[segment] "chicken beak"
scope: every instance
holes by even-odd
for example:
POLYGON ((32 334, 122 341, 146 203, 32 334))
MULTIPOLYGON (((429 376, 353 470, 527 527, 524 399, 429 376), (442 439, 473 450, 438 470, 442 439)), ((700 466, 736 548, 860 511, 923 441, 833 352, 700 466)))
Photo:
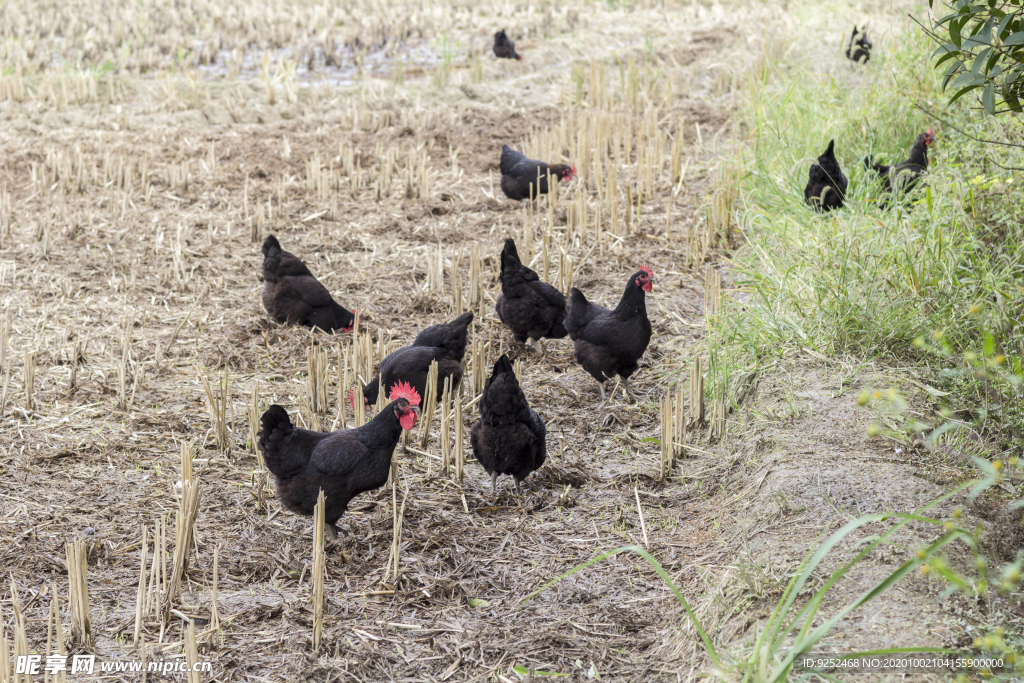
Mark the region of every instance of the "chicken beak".
POLYGON ((418 416, 419 416, 421 412, 419 407, 415 406, 411 406, 411 410, 418 416))

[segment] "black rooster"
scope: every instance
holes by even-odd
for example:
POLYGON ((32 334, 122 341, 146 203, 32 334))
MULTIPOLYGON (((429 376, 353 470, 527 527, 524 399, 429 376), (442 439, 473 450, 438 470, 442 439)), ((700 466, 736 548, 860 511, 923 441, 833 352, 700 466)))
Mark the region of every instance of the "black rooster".
POLYGON ((570 306, 566 316, 566 327, 574 345, 575 357, 582 367, 600 383, 603 404, 606 399, 604 382, 617 375, 621 377, 626 393, 633 398, 627 379, 639 368, 638 363, 649 343, 652 333, 652 327, 646 313, 645 294, 653 289, 654 276, 650 267, 643 265, 639 271, 630 277, 620 302, 614 310, 589 302, 580 290, 573 288, 570 294, 570 306))
POLYGON ((351 499, 360 493, 382 487, 388 479, 392 455, 403 429, 410 430, 415 426, 419 411, 420 395, 404 383, 392 387, 391 403, 368 423, 358 428, 327 433, 295 428, 283 406, 273 405, 262 415, 258 444, 268 468, 276 479, 277 496, 285 507, 298 514, 309 516, 313 514, 320 490, 324 491, 326 507, 324 513, 327 536, 333 539, 337 537, 336 522, 346 510, 351 499))
POLYGON ((506 355, 502 355, 496 363, 491 377, 487 380, 479 404, 480 419, 471 428, 471 442, 475 457, 491 477, 493 493, 498 475, 507 474, 515 478, 517 490, 521 490, 522 481, 532 472, 540 468, 546 460, 546 425, 535 411, 530 408, 513 370, 513 366, 506 355))
POLYGON ((568 333, 564 325, 566 302, 564 295, 554 287, 540 280, 536 272, 520 262, 514 239, 506 239, 501 255, 500 276, 502 291, 496 302, 496 309, 499 319, 511 330, 515 341, 522 345, 529 340, 554 339, 564 338, 568 333))
MULTIPOLYGON (((371 379, 362 389, 365 404, 371 405, 376 403, 380 385, 391 386, 400 381, 407 383, 422 396, 425 392, 431 362, 436 360, 438 364, 438 400, 442 399, 441 392, 445 378, 452 377, 452 390, 458 387, 463 375, 462 363, 467 342, 468 328, 474 317, 473 312, 466 312, 450 323, 434 325, 420 332, 411 345, 392 352, 381 362, 378 375, 371 379)), ((348 396, 354 409, 354 390, 348 396)))
POLYGON ((357 311, 350 312, 336 302, 325 287, 314 277, 302 260, 287 251, 283 251, 277 238, 270 234, 265 240, 261 250, 264 256, 263 269, 264 284, 262 299, 265 310, 278 323, 294 325, 299 324, 311 328, 315 327, 328 332, 351 331, 357 311))
POLYGON ((910 192, 917 184, 928 168, 928 149, 935 139, 935 135, 931 128, 917 136, 908 159, 892 166, 887 166, 875 163, 871 155, 865 157, 863 163, 867 169, 875 172, 882 180, 884 192, 891 193, 904 194, 910 192))
POLYGON ((503 145, 499 166, 501 173, 501 189, 507 197, 514 200, 533 199, 539 195, 548 193, 548 175, 559 180, 570 181, 575 177, 575 166, 563 164, 550 164, 529 159, 523 154, 512 149, 507 145, 503 145))
POLYGON ((494 42, 493 51, 496 57, 509 59, 522 60, 522 56, 515 51, 515 42, 509 38, 504 30, 499 30, 494 37, 494 42))
POLYGON ((834 155, 834 140, 830 140, 829 144, 825 152, 810 166, 809 179, 805 189, 805 202, 817 211, 829 211, 840 208, 844 204, 848 182, 847 178, 843 173, 834 155))

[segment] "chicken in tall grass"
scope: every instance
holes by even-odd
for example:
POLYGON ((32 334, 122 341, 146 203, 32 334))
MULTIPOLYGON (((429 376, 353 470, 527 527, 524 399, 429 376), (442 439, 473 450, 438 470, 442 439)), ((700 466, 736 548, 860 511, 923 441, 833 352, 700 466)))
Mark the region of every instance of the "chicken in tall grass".
POLYGON ((859 64, 866 64, 870 60, 871 52, 873 45, 868 38, 866 28, 860 31, 855 24, 851 35, 849 45, 845 52, 847 58, 859 64))
MULTIPOLYGON (((866 156, 863 161, 866 168, 879 176, 885 193, 900 196, 908 193, 915 189, 928 167, 928 153, 930 145, 934 143, 936 135, 929 129, 917 136, 909 157, 904 161, 891 166, 887 166, 876 163, 871 155, 866 156)), ((888 204, 887 198, 880 203, 884 206, 888 204)))
POLYGON ((844 205, 848 184, 848 179, 842 171, 834 154, 834 140, 830 140, 827 148, 810 167, 808 183, 805 188, 805 202, 815 210, 825 212, 840 208, 844 205))

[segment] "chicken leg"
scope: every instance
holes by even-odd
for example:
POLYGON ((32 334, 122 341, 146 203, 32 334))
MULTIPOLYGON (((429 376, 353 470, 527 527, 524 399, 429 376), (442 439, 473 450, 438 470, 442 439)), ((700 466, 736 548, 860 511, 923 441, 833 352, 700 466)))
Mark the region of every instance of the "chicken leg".
POLYGON ((631 401, 631 402, 636 403, 637 401, 635 395, 633 394, 628 382, 628 378, 621 378, 625 393, 631 401))
POLYGON ((337 540, 338 536, 338 528, 332 523, 326 523, 324 527, 325 537, 329 540, 337 540))
POLYGON ((491 474, 492 490, 492 494, 496 494, 496 482, 498 475, 496 471, 491 474))

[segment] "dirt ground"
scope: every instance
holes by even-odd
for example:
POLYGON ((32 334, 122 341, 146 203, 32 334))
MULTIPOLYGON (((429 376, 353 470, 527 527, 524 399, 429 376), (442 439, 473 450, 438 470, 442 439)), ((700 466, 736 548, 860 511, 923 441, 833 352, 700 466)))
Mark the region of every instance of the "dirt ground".
MULTIPOLYGON (((669 7, 630 10, 589 6, 563 8, 545 35, 520 39, 524 63, 499 63, 487 56, 440 84, 411 70, 402 84, 379 72, 350 88, 282 87, 273 103, 255 76, 118 80, 112 99, 0 101, 0 180, 10 228, 0 228, 0 300, 9 322, 0 441, 0 536, 5 574, 17 589, 31 648, 44 648, 51 591, 57 590, 68 628, 65 541, 86 540, 93 651, 100 660, 132 660, 142 528, 166 522, 172 550, 182 443, 192 443, 202 493, 191 562, 169 622, 147 617, 141 626, 148 659, 181 658, 185 619, 194 621, 214 681, 520 680, 513 667, 607 680, 693 680, 708 666, 670 591, 643 563, 624 554, 585 570, 523 605, 530 592, 594 554, 626 544, 645 545, 666 566, 724 650, 741 646, 792 569, 820 534, 865 511, 912 509, 942 489, 942 467, 863 437, 867 418, 853 410, 850 391, 835 393, 831 366, 764 376, 725 440, 710 444, 704 431, 668 482, 658 477, 659 401, 703 349, 704 269, 687 267, 688 240, 723 161, 745 133, 733 120, 734 88, 757 57, 769 8, 669 7), (523 496, 501 481, 496 495, 475 461, 460 484, 438 472, 436 426, 427 457, 399 448, 399 486, 358 497, 340 524, 349 534, 327 544, 323 649, 312 652, 312 522, 281 510, 248 448, 246 409, 255 385, 261 410, 275 401, 297 412, 311 342, 327 345, 332 358, 345 338, 274 325, 260 308, 260 241, 269 233, 302 258, 343 305, 361 310, 363 326, 398 348, 425 326, 455 317, 453 262, 462 287, 474 247, 484 259, 484 294, 472 334, 486 342, 484 369, 505 349, 523 362, 526 397, 547 422, 549 460, 523 496), (633 384, 639 401, 631 406, 620 393, 602 408, 596 384, 573 362, 569 340, 550 342, 546 359, 514 347, 494 315, 496 259, 506 235, 522 240, 527 220, 539 271, 546 214, 553 223, 551 280, 559 271, 558 247, 573 260, 573 284, 602 304, 615 304, 629 275, 648 262, 658 278, 647 306, 656 333, 633 384), (566 228, 571 198, 601 193, 587 168, 550 215, 544 202, 532 217, 497 191, 497 160, 502 143, 570 155, 547 131, 572 130, 593 110, 639 126, 652 119, 668 143, 679 139, 686 170, 680 183, 660 160, 653 193, 617 235, 599 244, 566 228), (593 81, 594 63, 625 84, 628 58, 645 65, 648 90, 663 99, 627 106, 567 102, 564 94, 593 81), (231 452, 218 449, 201 376, 215 385, 227 371, 231 452), (398 579, 388 573, 395 502, 403 512, 398 579), (443 291, 426 283, 439 246, 446 263, 443 291), (210 630, 215 548, 218 554, 217 630, 210 630), (26 353, 33 359, 32 404, 26 393, 26 353), (320 164, 334 180, 319 187, 320 164)), ((903 585, 869 614, 845 623, 832 644, 875 645, 898 635, 909 644, 966 644, 969 623, 935 601, 934 588, 921 579, 903 585)), ((889 566, 883 557, 841 586, 836 606, 889 566)), ((624 180, 639 183, 641 161, 617 161, 624 180)), ((0 606, 9 632, 12 600, 5 584, 0 606)), ((105 674, 103 680, 140 680, 138 675, 105 674)), ((341 392, 331 386, 331 419, 341 392)))

